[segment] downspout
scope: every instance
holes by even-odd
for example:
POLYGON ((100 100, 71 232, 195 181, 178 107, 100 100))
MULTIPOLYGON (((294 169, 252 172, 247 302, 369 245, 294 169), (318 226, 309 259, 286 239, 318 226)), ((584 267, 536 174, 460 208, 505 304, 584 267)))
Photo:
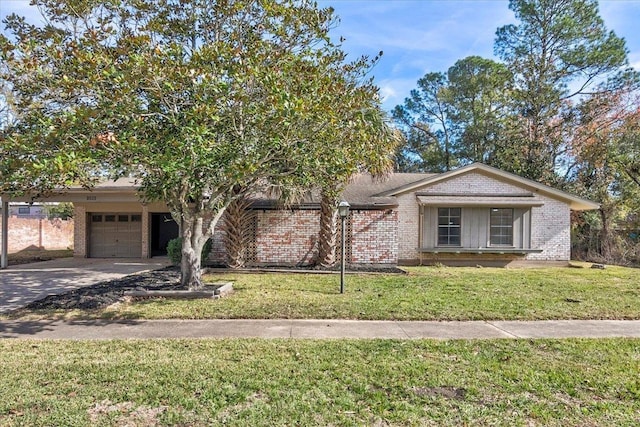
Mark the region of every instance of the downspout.
POLYGON ((419 207, 419 223, 418 238, 419 260, 419 266, 422 266, 423 262, 423 253, 422 248, 424 220, 424 205, 420 204, 419 207))
POLYGON ((1 243, 0 268, 5 270, 8 266, 8 230, 9 208, 9 202, 3 198, 2 203, 2 236, 1 243))

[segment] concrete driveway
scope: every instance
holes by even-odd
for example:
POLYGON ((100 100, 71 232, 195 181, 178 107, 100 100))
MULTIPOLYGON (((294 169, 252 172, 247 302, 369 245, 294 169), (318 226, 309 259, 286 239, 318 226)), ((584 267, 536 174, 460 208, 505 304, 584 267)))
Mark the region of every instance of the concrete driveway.
POLYGON ((164 267, 170 264, 168 257, 147 259, 109 259, 65 258, 42 262, 13 266, 0 271, 0 313, 4 313, 18 308, 48 295, 64 293, 68 291, 107 280, 117 279, 127 275, 139 273, 164 267))

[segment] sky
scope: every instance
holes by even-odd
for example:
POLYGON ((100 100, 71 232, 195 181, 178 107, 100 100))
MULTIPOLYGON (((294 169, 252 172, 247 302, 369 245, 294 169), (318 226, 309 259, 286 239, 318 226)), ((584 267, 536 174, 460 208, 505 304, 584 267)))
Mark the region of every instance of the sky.
MULTIPOLYGON (((473 55, 496 59, 492 53, 496 28, 516 22, 513 13, 509 10, 507 0, 318 0, 319 5, 323 7, 332 6, 340 19, 338 26, 331 31, 335 41, 341 36, 347 39, 342 46, 354 59, 362 55, 376 56, 382 50, 383 55, 379 62, 371 71, 375 83, 380 86, 384 109, 389 110, 403 102, 420 77, 429 72, 445 71, 458 60, 473 55)), ((599 4, 600 14, 607 28, 626 40, 630 64, 640 71, 640 0, 601 0, 599 4)), ((30 21, 39 22, 37 10, 29 6, 29 0, 0 0, 0 19, 13 12, 27 17, 30 21)))

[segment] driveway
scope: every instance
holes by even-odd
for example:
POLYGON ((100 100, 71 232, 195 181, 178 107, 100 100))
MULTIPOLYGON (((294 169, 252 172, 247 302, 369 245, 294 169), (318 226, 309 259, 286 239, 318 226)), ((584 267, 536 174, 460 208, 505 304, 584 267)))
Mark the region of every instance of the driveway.
POLYGON ((139 259, 111 259, 65 258, 42 262, 13 266, 0 271, 0 313, 11 311, 48 295, 64 293, 71 290, 90 285, 103 281, 120 278, 124 276, 161 268, 169 265, 169 259, 165 258, 139 259))

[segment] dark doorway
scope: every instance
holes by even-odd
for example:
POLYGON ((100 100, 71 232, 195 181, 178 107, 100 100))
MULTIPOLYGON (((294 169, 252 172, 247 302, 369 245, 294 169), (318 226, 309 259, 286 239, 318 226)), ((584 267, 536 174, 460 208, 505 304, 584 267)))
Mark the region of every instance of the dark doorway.
POLYGON ((178 226, 169 213, 153 213, 151 219, 151 256, 162 256, 167 255, 167 245, 169 241, 177 237, 178 237, 178 226))

